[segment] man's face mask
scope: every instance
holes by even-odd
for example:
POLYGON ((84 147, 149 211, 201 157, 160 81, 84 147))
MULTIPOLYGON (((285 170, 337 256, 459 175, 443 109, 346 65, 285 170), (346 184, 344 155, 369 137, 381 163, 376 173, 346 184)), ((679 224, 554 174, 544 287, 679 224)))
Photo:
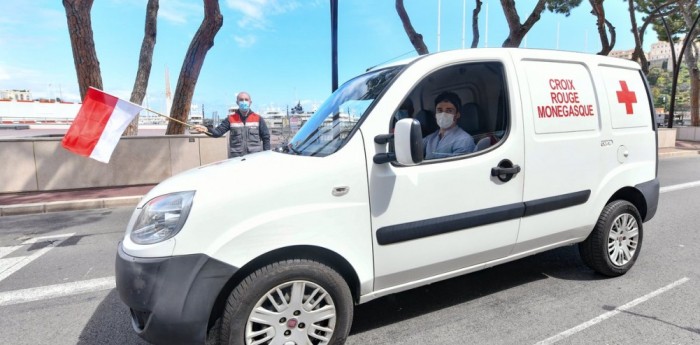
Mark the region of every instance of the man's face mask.
POLYGON ((394 116, 397 121, 408 117, 408 111, 403 109, 399 109, 394 115, 394 116))
POLYGON ((241 111, 246 112, 250 109, 249 108, 250 105, 248 101, 241 101, 238 104, 241 111))
POLYGON ((445 129, 449 128, 452 124, 454 120, 454 114, 452 114, 441 112, 443 113, 437 113, 436 116, 436 120, 438 125, 441 129, 445 129))

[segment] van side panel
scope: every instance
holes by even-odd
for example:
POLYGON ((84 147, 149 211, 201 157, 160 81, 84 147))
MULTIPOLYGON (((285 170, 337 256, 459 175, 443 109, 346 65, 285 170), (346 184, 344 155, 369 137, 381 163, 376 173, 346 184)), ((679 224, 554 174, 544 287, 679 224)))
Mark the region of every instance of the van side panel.
POLYGON ((446 90, 458 93, 462 104, 478 105, 476 111, 462 114, 466 118, 472 117, 479 124, 471 134, 496 130, 498 119, 508 124, 508 134, 499 133, 498 143, 482 151, 436 160, 426 160, 416 166, 403 166, 396 164, 369 164, 370 202, 374 240, 375 277, 374 294, 362 296, 362 301, 458 275, 478 265, 505 257, 511 252, 516 240, 522 205, 523 174, 518 174, 506 183, 491 175, 493 168, 506 158, 516 165, 523 165, 523 132, 518 107, 499 108, 499 98, 504 106, 506 100, 519 97, 517 85, 505 87, 517 74, 508 57, 497 53, 502 51, 477 49, 468 51, 452 51, 422 59, 409 66, 375 106, 362 125, 368 162, 375 154, 388 152, 390 146, 377 144, 373 140, 376 135, 388 134, 392 116, 407 95, 413 96, 416 108, 429 111, 434 119, 435 97, 446 90))
MULTIPOLYGON (((615 154, 609 149, 602 153, 600 144, 603 137, 601 113, 608 111, 601 107, 590 66, 582 61, 561 59, 553 60, 548 57, 541 59, 527 58, 516 62, 522 72, 519 78, 525 130, 525 174, 524 203, 540 199, 551 200, 564 199, 570 196, 587 195, 586 200, 561 207, 552 207, 548 210, 523 217, 514 254, 577 238, 585 237, 587 229, 592 228, 597 218, 594 214, 591 201, 595 196, 596 185, 603 173, 604 160, 613 161, 615 154)), ((561 205, 561 201, 550 205, 561 205)))
MULTIPOLYGON (((658 182, 656 176, 657 146, 655 128, 653 122, 653 112, 646 83, 638 68, 615 66, 607 64, 599 64, 600 76, 603 86, 602 96, 607 98, 606 104, 609 110, 609 129, 611 134, 609 145, 616 150, 616 160, 611 162, 606 168, 600 187, 601 199, 613 194, 622 187, 634 187, 644 195, 647 205, 647 209, 651 214, 647 213, 645 221, 654 214, 658 200, 658 182)), ((604 200, 599 200, 598 207, 602 208, 604 200)))
POLYGON ((588 192, 591 196, 584 203, 523 217, 514 253, 535 250, 557 243, 569 243, 585 239, 592 229, 601 211, 612 195, 623 188, 636 186, 655 180, 656 145, 650 105, 645 84, 638 67, 625 61, 593 56, 578 55, 567 61, 567 53, 557 58, 524 58, 518 62, 523 72, 520 81, 523 105, 526 137, 524 201, 560 197, 588 192))

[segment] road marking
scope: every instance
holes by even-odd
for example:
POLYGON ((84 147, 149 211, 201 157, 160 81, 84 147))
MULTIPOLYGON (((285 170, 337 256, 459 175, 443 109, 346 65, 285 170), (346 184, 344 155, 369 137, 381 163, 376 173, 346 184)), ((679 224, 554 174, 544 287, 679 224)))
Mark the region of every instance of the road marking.
POLYGON ((13 246, 11 247, 0 247, 0 272, 2 272, 14 265, 20 260, 23 258, 21 257, 3 258, 23 246, 13 246))
POLYGON ((34 237, 28 239, 23 242, 22 245, 33 244, 35 243, 53 239, 57 239, 66 237, 70 237, 76 234, 72 233, 69 233, 67 234, 47 235, 46 236, 34 237))
POLYGON ((3 272, 7 270, 18 263, 18 262, 22 261, 25 257, 13 257, 9 258, 4 258, 0 259, 0 272, 3 272))
POLYGON ((18 249, 22 247, 20 246, 12 246, 10 247, 0 247, 0 259, 8 255, 18 249))
POLYGON ((609 312, 603 314, 577 326, 535 344, 536 345, 542 345, 553 344, 574 334, 614 316, 620 313, 661 294, 682 284, 690 280, 689 278, 685 277, 681 279, 632 301, 609 312))
POLYGON ((0 266, 0 283, 9 276, 27 265, 60 244, 67 239, 74 235, 74 233, 70 233, 68 234, 55 235, 32 238, 23 242, 22 245, 28 245, 47 240, 57 239, 45 247, 38 250, 31 255, 27 256, 19 257, 19 259, 12 258, 12 261, 9 260, 0 266))
POLYGON ((673 185, 660 188, 660 193, 662 193, 674 191, 691 188, 696 187, 700 187, 700 181, 696 181, 692 182, 686 183, 681 184, 673 185))
POLYGON ((109 290, 115 288, 115 276, 60 284, 46 286, 5 292, 0 292, 0 307, 5 306, 49 299, 105 290, 109 290))

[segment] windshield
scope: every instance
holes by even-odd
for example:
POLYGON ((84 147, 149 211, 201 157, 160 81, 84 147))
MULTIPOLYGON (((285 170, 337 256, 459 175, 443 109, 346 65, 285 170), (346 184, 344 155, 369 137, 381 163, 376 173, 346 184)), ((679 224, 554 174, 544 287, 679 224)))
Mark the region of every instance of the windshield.
POLYGON ((390 83, 403 67, 393 67, 370 72, 355 78, 345 83, 328 98, 293 137, 287 148, 290 153, 311 156, 326 156, 335 152, 343 145, 365 112, 375 100, 390 83))

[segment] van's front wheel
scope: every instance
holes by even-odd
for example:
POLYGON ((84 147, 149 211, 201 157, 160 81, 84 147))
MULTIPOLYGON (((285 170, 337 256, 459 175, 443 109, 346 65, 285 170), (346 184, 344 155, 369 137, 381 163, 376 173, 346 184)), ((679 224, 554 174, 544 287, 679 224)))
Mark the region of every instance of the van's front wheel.
POLYGON ((337 272, 325 265, 314 261, 297 259, 278 262, 259 269, 248 276, 230 294, 225 307, 221 328, 221 344, 281 344, 314 345, 343 344, 349 332, 353 314, 353 300, 347 283, 337 272))
POLYGON ((624 274, 634 265, 641 249, 643 233, 642 221, 636 206, 624 200, 617 200, 608 204, 603 210, 593 231, 585 241, 579 244, 579 251, 585 264, 599 273, 612 277, 624 274))

